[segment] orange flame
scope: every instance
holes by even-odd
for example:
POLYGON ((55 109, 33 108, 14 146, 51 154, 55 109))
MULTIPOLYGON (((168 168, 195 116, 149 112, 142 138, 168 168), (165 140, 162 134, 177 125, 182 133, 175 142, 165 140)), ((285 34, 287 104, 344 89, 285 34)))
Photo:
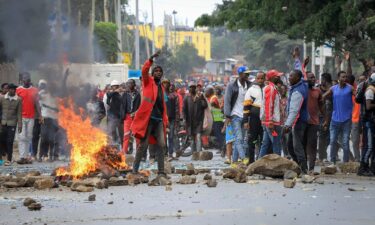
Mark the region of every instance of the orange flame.
MULTIPOLYGON (((127 168, 125 161, 125 156, 121 153, 121 162, 111 160, 106 158, 106 162, 98 161, 99 157, 98 156, 100 152, 105 150, 105 146, 107 146, 107 135, 100 129, 91 125, 90 118, 82 119, 83 109, 80 109, 80 115, 74 112, 73 102, 70 98, 66 106, 65 103, 62 99, 59 103, 59 112, 58 117, 59 125, 66 130, 68 141, 72 146, 70 160, 70 165, 69 169, 59 168, 55 171, 57 176, 62 176, 69 175, 76 179, 77 178, 97 170, 101 165, 106 164, 116 169, 127 168)), ((116 154, 120 155, 116 152, 116 154)))

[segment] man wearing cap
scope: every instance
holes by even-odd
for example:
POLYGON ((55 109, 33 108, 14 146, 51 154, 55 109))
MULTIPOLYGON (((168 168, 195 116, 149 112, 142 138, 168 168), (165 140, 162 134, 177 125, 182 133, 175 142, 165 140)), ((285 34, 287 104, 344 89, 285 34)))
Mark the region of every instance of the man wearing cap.
POLYGON ((249 163, 249 159, 246 156, 245 145, 244 141, 243 118, 243 104, 245 95, 247 90, 250 86, 250 82, 248 80, 249 74, 250 72, 246 66, 240 66, 237 70, 239 77, 235 80, 229 83, 226 89, 224 103, 225 125, 226 127, 230 122, 233 128, 233 132, 235 137, 233 157, 233 162, 237 162, 239 158, 242 163, 247 164, 249 163))
POLYGON ((124 133, 123 125, 122 104, 123 102, 121 94, 122 90, 120 87, 120 82, 114 79, 111 83, 111 89, 107 94, 107 98, 108 110, 107 114, 108 120, 108 128, 109 136, 110 134, 112 140, 112 144, 119 144, 122 146, 123 139, 124 133))
POLYGON ((274 154, 281 155, 281 128, 280 124, 281 120, 280 113, 280 95, 277 89, 275 84, 280 83, 280 77, 283 73, 276 70, 271 70, 266 73, 266 77, 268 84, 263 88, 262 105, 261 103, 260 117, 263 127, 263 138, 259 157, 262 157, 267 154, 271 146, 274 154))
POLYGON ((183 111, 183 115, 185 122, 187 133, 192 140, 191 148, 193 152, 198 151, 202 151, 202 145, 201 134, 203 129, 204 111, 208 106, 207 102, 204 97, 203 93, 198 93, 196 83, 192 80, 189 84, 189 94, 184 98, 183 111))
POLYGON ((7 160, 4 165, 10 165, 12 160, 14 136, 15 137, 16 126, 18 126, 19 134, 22 130, 22 103, 20 98, 16 94, 16 90, 17 86, 13 84, 8 84, 8 91, 5 95, 0 97, 0 111, 2 111, 0 127, 1 137, 4 138, 5 145, 5 149, 1 149, 0 155, 0 159, 6 152, 7 156, 7 160))
POLYGON ((288 150, 290 153, 294 161, 298 163, 303 173, 307 173, 307 164, 305 151, 303 143, 304 139, 304 135, 309 117, 308 108, 308 87, 307 83, 303 79, 303 73, 299 70, 293 70, 289 75, 289 82, 291 86, 288 97, 287 113, 288 115, 284 125, 284 133, 292 132, 291 137, 289 134, 289 139, 288 141, 293 148, 288 150))
POLYGON ((31 85, 31 75, 27 72, 19 74, 22 78, 22 86, 20 86, 16 89, 16 93, 22 100, 22 131, 19 136, 19 155, 20 159, 16 162, 19 164, 32 163, 31 159, 29 155, 29 151, 33 136, 34 118, 38 118, 40 123, 42 120, 39 103, 38 96, 38 89, 31 85))
POLYGON ((164 89, 161 83, 161 79, 163 75, 162 67, 156 66, 152 69, 151 76, 149 74, 149 70, 153 63, 153 59, 161 53, 158 51, 147 60, 143 66, 142 71, 142 100, 139 108, 135 115, 131 129, 134 136, 140 139, 140 143, 137 148, 135 160, 133 164, 133 173, 138 173, 140 162, 147 148, 149 143, 154 145, 155 152, 158 166, 158 179, 165 179, 164 166, 164 149, 166 145, 166 130, 168 127, 168 121, 166 104, 164 98, 164 89))

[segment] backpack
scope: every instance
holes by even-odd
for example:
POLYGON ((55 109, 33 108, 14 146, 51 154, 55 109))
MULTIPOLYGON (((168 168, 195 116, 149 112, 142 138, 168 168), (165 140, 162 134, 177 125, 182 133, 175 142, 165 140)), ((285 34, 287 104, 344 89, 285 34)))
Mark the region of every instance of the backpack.
POLYGON ((365 101, 365 93, 368 85, 367 82, 364 82, 360 83, 357 87, 357 89, 355 95, 355 102, 359 104, 363 104, 365 101))

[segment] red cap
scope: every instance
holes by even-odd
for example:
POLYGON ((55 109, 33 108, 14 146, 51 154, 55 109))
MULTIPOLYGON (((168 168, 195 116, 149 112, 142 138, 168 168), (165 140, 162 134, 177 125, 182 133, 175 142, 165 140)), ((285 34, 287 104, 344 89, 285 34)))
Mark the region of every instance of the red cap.
POLYGON ((283 75, 283 73, 276 70, 270 70, 266 73, 266 77, 268 81, 269 80, 274 77, 283 75))

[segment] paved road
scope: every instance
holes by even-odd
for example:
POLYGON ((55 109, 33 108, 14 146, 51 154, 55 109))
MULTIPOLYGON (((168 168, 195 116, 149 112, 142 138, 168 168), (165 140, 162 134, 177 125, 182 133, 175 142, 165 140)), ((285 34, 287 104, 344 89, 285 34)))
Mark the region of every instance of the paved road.
MULTIPOLYGON (((96 202, 87 202, 89 193, 75 193, 64 187, 45 191, 26 189, 5 191, 0 189, 0 225, 25 224, 64 224, 68 225, 131 224, 161 224, 165 225, 186 224, 208 224, 215 225, 242 224, 277 225, 284 224, 309 225, 356 224, 360 225, 375 224, 374 208, 375 204, 375 179, 370 179, 344 175, 331 177, 327 176, 323 178, 326 182, 322 185, 297 183, 296 187, 292 189, 283 188, 282 180, 251 180, 250 183, 239 184, 218 177, 219 183, 216 188, 208 188, 203 183, 202 175, 198 176, 198 184, 182 185, 174 183, 178 180, 178 175, 173 175, 172 191, 167 191, 165 187, 150 187, 144 184, 135 186, 113 187, 103 190, 95 190, 96 202), (42 202, 43 207, 41 211, 32 212, 22 205, 24 197, 32 197, 42 202), (350 192, 348 187, 366 187, 365 191, 350 192), (112 200, 114 204, 106 204, 112 200), (10 207, 16 205, 16 210, 10 207)), ((216 157, 211 163, 205 162, 215 168, 221 161, 216 157)), ((46 167, 43 163, 35 166, 46 167)), ((178 163, 183 164, 183 159, 178 163)))

